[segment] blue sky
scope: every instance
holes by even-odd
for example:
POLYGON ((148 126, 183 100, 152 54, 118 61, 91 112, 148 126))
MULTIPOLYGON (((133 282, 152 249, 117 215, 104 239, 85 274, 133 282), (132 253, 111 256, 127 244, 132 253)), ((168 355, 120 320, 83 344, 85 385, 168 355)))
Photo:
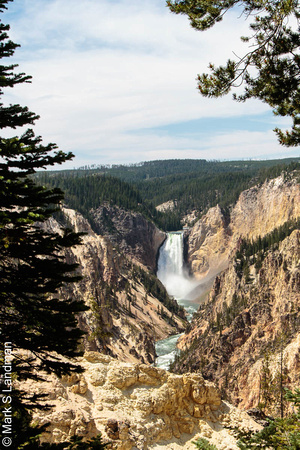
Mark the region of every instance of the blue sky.
POLYGON ((299 148, 287 149, 279 145, 272 129, 277 126, 287 128, 290 124, 287 119, 275 117, 268 105, 252 100, 245 103, 235 103, 229 95, 220 99, 204 99, 196 89, 196 74, 206 71, 209 63, 223 64, 234 52, 241 55, 247 50, 247 44, 242 43, 238 37, 249 34, 248 24, 238 11, 231 11, 224 21, 205 33, 194 31, 185 17, 171 14, 162 0, 14 0, 2 17, 3 22, 11 25, 10 37, 22 46, 15 53, 15 62, 19 64, 19 70, 33 76, 32 83, 6 91, 4 98, 5 103, 20 103, 41 116, 35 127, 36 133, 42 135, 44 142, 56 142, 61 150, 74 152, 76 158, 63 167, 76 167, 88 164, 130 163, 156 159, 183 158, 226 159, 259 158, 281 158, 299 155, 299 148))

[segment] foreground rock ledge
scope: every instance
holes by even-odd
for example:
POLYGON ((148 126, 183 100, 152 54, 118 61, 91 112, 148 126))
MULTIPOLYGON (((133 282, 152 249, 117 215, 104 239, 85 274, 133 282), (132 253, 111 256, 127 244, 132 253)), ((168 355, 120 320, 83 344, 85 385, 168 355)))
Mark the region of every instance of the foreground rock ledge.
POLYGON ((30 391, 49 394, 48 400, 44 400, 53 407, 48 411, 38 411, 33 418, 41 424, 51 423, 48 429, 49 433, 43 435, 43 442, 60 442, 75 434, 91 438, 101 432, 104 439, 113 443, 110 447, 121 450, 142 449, 196 449, 192 441, 200 437, 205 437, 216 444, 219 449, 237 449, 232 433, 224 426, 240 426, 257 429, 258 425, 244 413, 221 401, 220 393, 212 383, 205 381, 200 374, 175 375, 161 369, 145 365, 120 362, 108 356, 88 351, 78 363, 85 368, 84 374, 77 374, 59 379, 52 376, 47 377, 47 381, 28 385, 30 391))

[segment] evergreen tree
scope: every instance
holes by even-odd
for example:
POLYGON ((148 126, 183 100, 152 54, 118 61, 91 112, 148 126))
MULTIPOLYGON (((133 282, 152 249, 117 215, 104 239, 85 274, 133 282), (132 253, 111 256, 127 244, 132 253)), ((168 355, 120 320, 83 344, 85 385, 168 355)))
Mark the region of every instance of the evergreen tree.
POLYGON ((204 438, 198 438, 197 441, 195 441, 193 442, 198 449, 203 450, 218 450, 216 446, 212 444, 210 444, 208 440, 204 438))
POLYGON ((198 87, 202 96, 213 97, 218 97, 228 93, 232 87, 236 87, 244 83, 246 89, 242 95, 234 96, 235 100, 244 101, 250 98, 257 98, 270 105, 276 115, 287 116, 291 117, 293 124, 291 131, 283 132, 279 129, 275 129, 281 144, 289 146, 300 145, 300 102, 299 69, 300 63, 299 48, 300 44, 299 27, 300 12, 297 0, 241 0, 176 0, 167 2, 170 10, 178 14, 184 14, 189 17, 192 27, 198 30, 205 30, 213 26, 223 18, 227 11, 236 6, 240 7, 243 11, 238 16, 254 19, 250 26, 253 36, 240 38, 245 42, 250 43, 249 48, 245 55, 235 60, 229 59, 226 65, 217 67, 213 64, 209 65, 211 73, 198 75, 198 87))
POLYGON ((268 449, 281 450, 286 449, 295 450, 299 450, 300 446, 300 390, 296 388, 295 392, 286 389, 285 399, 294 404, 294 412, 286 417, 284 418, 276 418, 273 420, 269 420, 269 424, 259 432, 254 433, 251 431, 246 432, 241 430, 236 430, 236 437, 240 438, 237 443, 238 447, 243 450, 258 449, 268 449))
MULTIPOLYGON (((13 448, 60 448, 101 449, 105 447, 100 436, 85 443, 78 437, 74 437, 70 442, 58 444, 39 444, 39 434, 46 428, 32 426, 30 409, 34 406, 38 406, 39 397, 14 389, 14 379, 40 379, 42 370, 59 375, 81 370, 79 366, 62 360, 61 356, 74 357, 82 354, 78 350, 78 345, 83 333, 78 329, 76 314, 86 309, 83 303, 65 298, 60 300, 59 291, 64 284, 81 279, 74 271, 78 265, 66 263, 64 254, 70 247, 81 243, 80 234, 75 234, 68 228, 55 233, 47 229, 47 222, 63 198, 63 192, 58 189, 48 189, 35 183, 32 177, 36 170, 61 163, 72 158, 72 154, 58 151, 55 144, 42 145, 41 137, 36 137, 33 130, 29 129, 20 136, 0 137, 0 334, 1 338, 0 363, 2 374, 0 380, 1 393, 0 412, 0 422, 6 425, 7 429, 1 427, 2 443, 13 448)), ((34 124, 38 116, 18 104, 6 106, 0 102, 0 129, 16 128, 34 124)), ((30 82, 31 77, 23 73, 15 74, 16 64, 7 65, 3 63, 0 67, 0 96, 4 94, 4 88, 17 86, 17 84, 30 82)), ((9 26, 0 22, 0 59, 7 58, 13 55, 18 45, 12 42, 8 36, 9 26)), ((0 11, 2 14, 11 0, 2 0, 0 4, 0 11)))
MULTIPOLYGON (((32 177, 36 170, 61 163, 72 158, 72 154, 58 151, 55 144, 42 145, 41 137, 37 137, 32 130, 28 129, 19 137, 1 137, 0 144, 0 315, 2 345, 9 343, 14 353, 19 349, 28 350, 33 357, 18 356, 18 374, 20 378, 36 377, 33 369, 59 373, 78 370, 77 366, 61 361, 58 355, 72 357, 79 355, 77 348, 82 332, 78 329, 75 314, 85 309, 83 303, 59 298, 58 293, 63 284, 76 281, 80 278, 73 272, 76 266, 67 264, 63 255, 64 251, 70 247, 80 243, 80 236, 67 229, 57 233, 47 232, 46 222, 63 198, 63 193, 58 189, 48 189, 35 183, 32 177)), ((0 102, 0 128, 14 128, 33 124, 39 117, 18 104, 6 106, 0 102)), ((0 95, 3 95, 4 88, 17 86, 17 84, 30 82, 30 77, 22 73, 15 74, 16 65, 1 64, 0 95)), ((0 59, 11 57, 18 46, 8 38, 9 25, 0 24, 0 59)), ((2 14, 11 0, 2 0, 0 4, 0 11, 2 14)))

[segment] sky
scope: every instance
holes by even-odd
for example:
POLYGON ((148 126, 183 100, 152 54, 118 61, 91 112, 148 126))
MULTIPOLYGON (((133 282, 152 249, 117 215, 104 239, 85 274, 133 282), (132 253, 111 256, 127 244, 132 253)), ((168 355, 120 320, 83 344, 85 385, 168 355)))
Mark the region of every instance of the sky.
POLYGON ((243 55, 250 45, 242 42, 240 36, 250 34, 249 25, 236 9, 231 11, 223 21, 210 30, 202 32, 192 29, 186 17, 172 14, 162 0, 14 0, 0 20, 11 25, 10 38, 21 45, 10 60, 20 65, 17 70, 33 77, 31 84, 24 84, 5 91, 4 104, 18 103, 41 116, 34 128, 36 134, 43 136, 43 143, 55 142, 61 150, 75 153, 73 161, 63 164, 63 169, 95 164, 128 164, 160 159, 184 159, 188 158, 214 160, 251 159, 272 159, 299 156, 299 148, 286 148, 279 145, 273 129, 277 127, 289 128, 291 122, 285 118, 274 116, 269 106, 257 100, 238 103, 233 101, 231 94, 219 99, 203 98, 197 90, 196 75, 208 71, 208 63, 223 64, 235 54, 243 55))

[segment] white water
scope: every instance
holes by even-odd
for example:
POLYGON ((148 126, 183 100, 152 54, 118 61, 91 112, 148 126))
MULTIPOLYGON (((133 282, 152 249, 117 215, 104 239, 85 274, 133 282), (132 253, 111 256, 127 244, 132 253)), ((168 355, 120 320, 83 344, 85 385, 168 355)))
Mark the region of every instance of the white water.
MULTIPOLYGON (((184 266, 184 260, 183 255, 184 251, 183 236, 183 232, 168 233, 167 238, 160 250, 158 262, 158 267, 157 276, 167 289, 168 294, 174 297, 178 303, 185 307, 188 314, 189 321, 198 308, 198 304, 192 302, 192 292, 200 282, 189 277, 188 273, 184 266)), ((177 339, 182 335, 178 334, 157 342, 156 345, 156 352, 158 356, 156 360, 156 366, 161 368, 168 369, 170 364, 175 359, 177 339)))
POLYGON ((159 255, 157 276, 166 288, 169 295, 174 296, 177 300, 182 299, 188 299, 189 295, 199 282, 196 281, 190 278, 184 267, 183 253, 184 249, 183 238, 183 232, 174 232, 172 233, 168 233, 167 238, 160 250, 159 255))

